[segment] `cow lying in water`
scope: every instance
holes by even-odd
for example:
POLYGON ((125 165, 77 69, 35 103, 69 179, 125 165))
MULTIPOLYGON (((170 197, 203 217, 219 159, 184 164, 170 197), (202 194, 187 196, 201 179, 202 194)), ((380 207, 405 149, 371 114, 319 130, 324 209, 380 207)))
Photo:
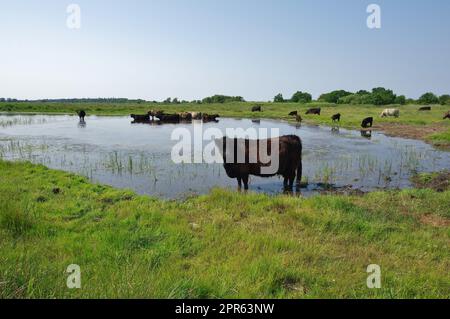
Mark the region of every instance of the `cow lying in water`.
POLYGON ((308 109, 305 114, 321 115, 321 108, 310 108, 312 109, 308 109))
POLYGON ((134 122, 137 123, 143 123, 150 122, 150 115, 148 114, 142 115, 130 114, 131 118, 133 118, 134 122))
POLYGON ((400 110, 398 109, 386 109, 379 115, 382 117, 388 117, 393 116, 397 118, 400 114, 400 110))
POLYGON ((300 138, 295 135, 282 136, 282 137, 263 140, 234 139, 225 137, 221 139, 216 140, 216 144, 220 150, 223 158, 225 171, 228 177, 237 179, 239 188, 242 188, 242 181, 244 184, 244 189, 248 190, 249 175, 268 177, 279 175, 284 176, 284 185, 285 189, 292 189, 295 178, 297 178, 297 185, 300 185, 302 174, 302 144, 300 138), (272 154, 273 144, 278 142, 278 154, 272 154), (260 155, 269 157, 266 160, 261 160, 260 155), (277 160, 272 161, 278 156, 277 160), (273 165, 272 169, 268 169, 273 165))

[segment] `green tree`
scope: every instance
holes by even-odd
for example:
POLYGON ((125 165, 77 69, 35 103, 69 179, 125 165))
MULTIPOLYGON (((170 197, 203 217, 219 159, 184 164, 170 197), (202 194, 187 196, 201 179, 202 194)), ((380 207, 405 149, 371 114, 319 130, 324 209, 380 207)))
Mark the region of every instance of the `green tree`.
POLYGON ((280 103, 285 102, 285 101, 282 94, 281 93, 277 94, 274 98, 274 102, 278 102, 280 103))
POLYGON ((440 96, 439 99, 439 103, 442 105, 449 105, 450 103, 450 95, 445 94, 445 95, 440 96))
POLYGON ((350 92, 348 92, 344 90, 336 90, 331 92, 323 94, 319 97, 319 101, 322 101, 330 103, 338 103, 339 99, 342 97, 343 97, 353 94, 350 92))
POLYGON ((296 103, 308 103, 312 101, 312 95, 306 92, 296 91, 298 92, 294 93, 290 101, 296 103))
POLYGON ((384 105, 393 104, 395 103, 396 95, 392 92, 394 91, 390 90, 380 87, 373 89, 371 95, 370 100, 371 98, 371 104, 378 105, 384 105))
POLYGON ((403 95, 399 95, 401 96, 397 96, 395 100, 395 104, 405 105, 406 103, 406 97, 403 95))
POLYGON ((428 92, 424 94, 418 99, 418 103, 421 104, 437 104, 439 103, 439 99, 438 98, 435 94, 431 92, 428 92))

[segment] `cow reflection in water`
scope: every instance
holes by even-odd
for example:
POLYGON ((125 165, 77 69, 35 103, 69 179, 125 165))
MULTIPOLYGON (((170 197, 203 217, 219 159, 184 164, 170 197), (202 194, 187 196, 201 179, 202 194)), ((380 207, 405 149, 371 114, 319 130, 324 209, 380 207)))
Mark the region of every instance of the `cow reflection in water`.
POLYGON ((340 130, 339 126, 334 126, 331 128, 331 132, 334 136, 335 135, 339 134, 340 130))
POLYGON ((360 133, 361 131, 361 136, 368 139, 371 139, 372 135, 372 130, 361 130, 360 133))
POLYGON ((80 120, 78 124, 78 127, 81 128, 85 128, 86 127, 86 123, 85 120, 80 120))

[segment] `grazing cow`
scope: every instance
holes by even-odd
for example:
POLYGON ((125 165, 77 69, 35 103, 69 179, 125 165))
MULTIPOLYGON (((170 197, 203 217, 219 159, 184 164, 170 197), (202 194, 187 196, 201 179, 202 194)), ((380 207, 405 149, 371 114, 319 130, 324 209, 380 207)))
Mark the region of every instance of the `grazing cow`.
POLYGON ((248 186, 249 175, 268 177, 279 175, 284 176, 284 187, 291 190, 296 176, 297 178, 297 185, 300 185, 302 174, 302 144, 300 138, 295 135, 288 135, 274 139, 250 141, 236 138, 232 139, 226 137, 216 140, 216 144, 219 148, 223 158, 225 171, 228 177, 237 179, 239 190, 244 182, 244 189, 247 190, 248 186), (266 163, 262 162, 260 158, 260 154, 267 154, 269 158, 278 155, 278 169, 272 174, 266 174, 261 168, 270 166, 272 162, 266 163), (272 144, 278 142, 279 144, 278 154, 271 155, 272 144), (238 154, 246 157, 242 164, 238 162, 238 154), (234 147, 234 150, 227 150, 227 144, 234 147), (260 150, 260 147, 267 147, 267 150, 260 150), (249 159, 254 156, 256 163, 249 159))
POLYGON ((336 114, 331 117, 331 118, 333 122, 337 121, 340 122, 341 114, 339 113, 336 114))
POLYGON ((367 117, 369 118, 365 118, 362 122, 361 126, 364 128, 372 127, 373 125, 373 117, 367 117))
POLYGON ((132 114, 130 116, 132 117, 135 123, 143 123, 150 122, 150 115, 148 114, 144 115, 140 115, 132 114))
POLYGON ((289 116, 295 116, 299 113, 297 111, 293 111, 289 113, 289 116))
POLYGON ((302 121, 302 117, 301 116, 297 114, 296 117, 296 121, 299 123, 303 122, 302 121))
POLYGON ((382 117, 388 117, 393 116, 397 118, 398 118, 400 114, 400 110, 398 109, 386 109, 379 115, 382 117))
POLYGON ((431 111, 431 106, 423 106, 425 107, 420 107, 418 111, 431 111))
POLYGON ((253 112, 262 112, 262 107, 259 105, 255 105, 257 106, 253 106, 251 110, 253 112))
POLYGON ((312 109, 308 109, 306 113, 306 114, 321 115, 321 108, 310 108, 312 109))
POLYGON ((86 114, 87 113, 83 110, 78 111, 76 112, 79 117, 80 121, 80 122, 84 122, 86 114))
POLYGON ((445 112, 443 119, 450 119, 450 112, 449 110, 446 114, 445 112))

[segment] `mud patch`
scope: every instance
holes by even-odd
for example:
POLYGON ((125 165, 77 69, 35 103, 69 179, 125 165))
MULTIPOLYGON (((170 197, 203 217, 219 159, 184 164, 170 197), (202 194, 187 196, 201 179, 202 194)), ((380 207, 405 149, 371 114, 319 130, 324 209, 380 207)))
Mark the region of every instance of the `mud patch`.
POLYGON ((429 214, 422 216, 420 219, 421 223, 435 227, 449 227, 450 225, 450 220, 446 218, 436 215, 430 214, 429 214))
POLYGON ((381 131, 388 136, 422 140, 443 149, 450 150, 450 143, 441 143, 437 144, 432 142, 430 139, 430 135, 440 133, 444 133, 449 129, 448 126, 440 124, 436 124, 432 126, 428 125, 419 126, 413 125, 404 124, 396 123, 377 123, 373 128, 381 131))
POLYGON ((434 173, 428 174, 420 174, 413 177, 412 180, 413 183, 416 188, 427 189, 431 189, 438 192, 442 192, 446 191, 450 189, 450 171, 445 171, 443 172, 434 173))

